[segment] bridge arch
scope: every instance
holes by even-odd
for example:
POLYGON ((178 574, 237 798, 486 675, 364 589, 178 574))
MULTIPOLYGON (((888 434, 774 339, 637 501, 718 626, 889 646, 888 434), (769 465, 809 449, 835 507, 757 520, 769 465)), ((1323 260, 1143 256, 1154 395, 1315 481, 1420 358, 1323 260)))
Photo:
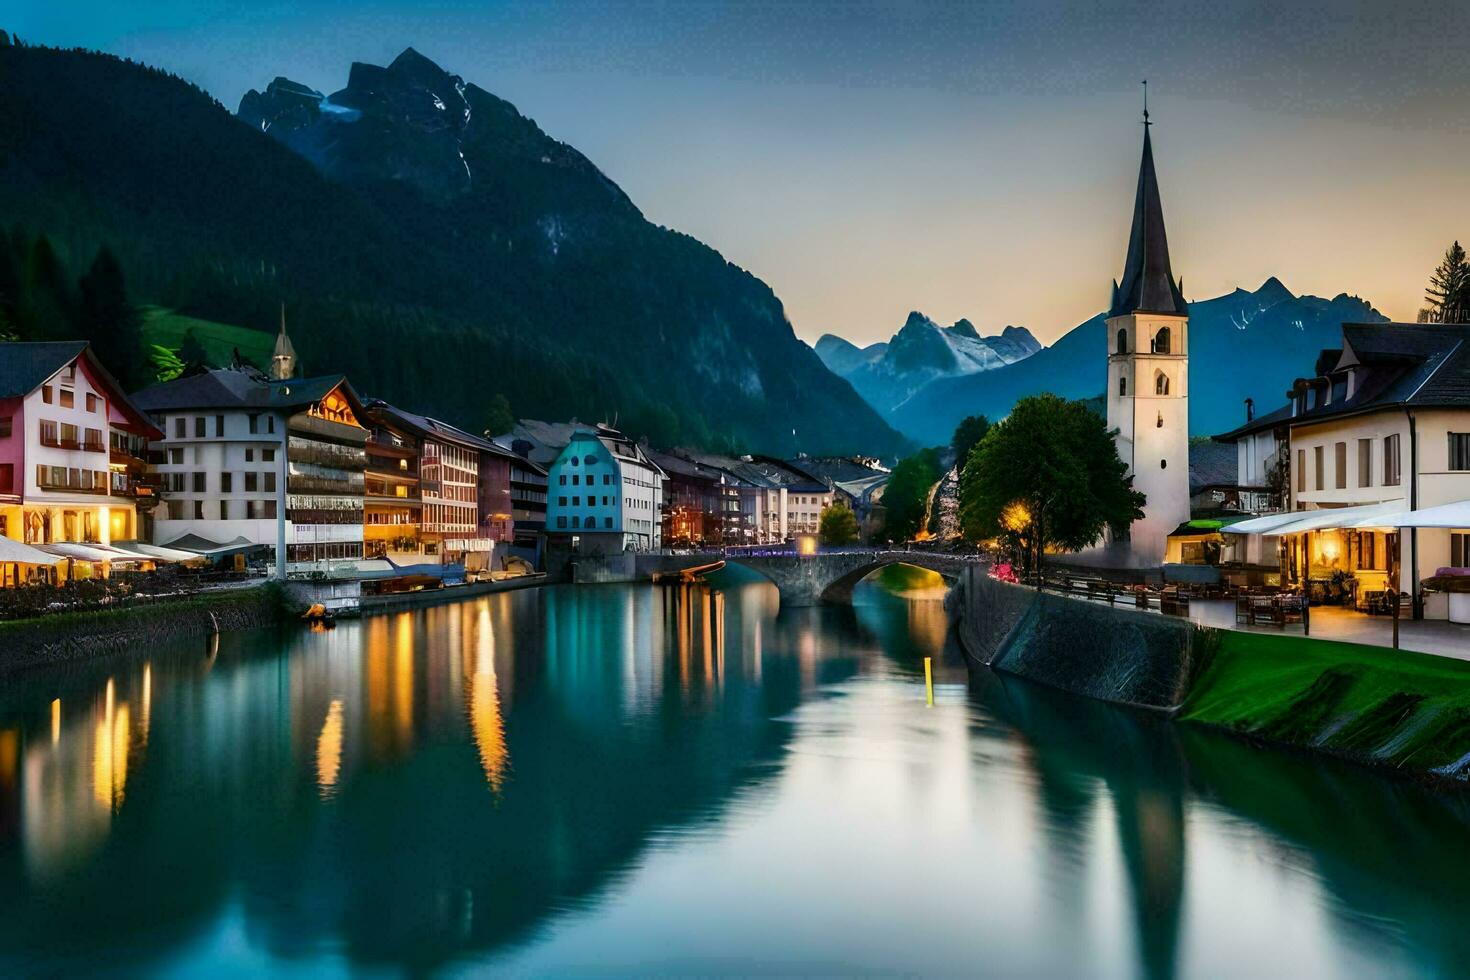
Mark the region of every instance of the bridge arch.
MULTIPOLYGON (((856 551, 852 552, 825 552, 809 556, 790 554, 766 555, 723 555, 728 564, 743 567, 771 581, 777 587, 783 608, 849 602, 856 585, 874 572, 891 565, 908 565, 936 572, 948 579, 956 579, 962 569, 980 562, 980 556, 927 552, 891 551, 887 552, 856 551)), ((710 555, 688 555, 664 560, 659 569, 663 571, 702 566, 720 557, 710 555)))

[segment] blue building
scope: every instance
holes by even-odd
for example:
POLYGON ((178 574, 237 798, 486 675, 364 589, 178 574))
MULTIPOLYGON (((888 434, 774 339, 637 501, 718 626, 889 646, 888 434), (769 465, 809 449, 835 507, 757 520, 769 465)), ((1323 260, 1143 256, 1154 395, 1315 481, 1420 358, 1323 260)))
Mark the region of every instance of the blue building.
POLYGON ((655 550, 662 546, 661 512, 665 474, 637 443, 607 425, 599 425, 592 429, 578 429, 551 465, 548 474, 546 530, 549 537, 576 538, 575 544, 583 551, 617 552, 655 550))

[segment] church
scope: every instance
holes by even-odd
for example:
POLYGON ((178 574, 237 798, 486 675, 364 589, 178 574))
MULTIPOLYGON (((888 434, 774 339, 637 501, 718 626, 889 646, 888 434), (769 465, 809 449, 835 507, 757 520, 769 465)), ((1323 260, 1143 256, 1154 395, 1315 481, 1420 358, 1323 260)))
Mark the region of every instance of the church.
POLYGON ((1144 517, 1132 525, 1128 536, 1094 552, 1092 557, 1118 567, 1151 568, 1162 565, 1168 534, 1189 518, 1189 318, 1181 282, 1173 277, 1150 135, 1151 125, 1145 107, 1143 149, 1127 255, 1121 281, 1115 281, 1107 319, 1107 426, 1115 432, 1116 450, 1133 478, 1133 487, 1145 495, 1144 517))

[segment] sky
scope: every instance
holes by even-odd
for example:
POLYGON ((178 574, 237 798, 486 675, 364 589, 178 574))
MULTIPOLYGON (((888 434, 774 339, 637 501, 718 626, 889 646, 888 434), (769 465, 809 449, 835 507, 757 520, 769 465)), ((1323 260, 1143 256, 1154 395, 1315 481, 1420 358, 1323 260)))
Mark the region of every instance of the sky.
POLYGON ((1048 343, 1102 308, 1123 263, 1141 143, 1139 82, 1147 77, 1155 147, 1174 268, 1191 300, 1258 285, 1274 274, 1296 293, 1361 295, 1393 319, 1414 319, 1429 274, 1452 239, 1470 240, 1470 5, 1416 0, 1267 3, 1196 0, 1152 3, 710 2, 487 2, 155 0, 140 2, 13 0, 0 15, 0 26, 29 42, 100 49, 168 69, 202 86, 232 110, 246 91, 283 75, 328 93, 343 87, 352 60, 386 64, 407 45, 512 103, 552 135, 577 147, 626 190, 650 220, 695 235, 772 286, 799 336, 811 342, 829 331, 863 345, 890 337, 913 309, 945 324, 966 316, 985 334, 1019 323, 1048 343))

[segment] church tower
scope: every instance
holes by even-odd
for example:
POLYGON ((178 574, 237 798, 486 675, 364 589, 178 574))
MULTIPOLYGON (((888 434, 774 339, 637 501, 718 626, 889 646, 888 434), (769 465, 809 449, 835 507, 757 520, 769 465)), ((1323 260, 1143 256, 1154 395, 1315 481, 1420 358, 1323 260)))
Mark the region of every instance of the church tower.
POLYGON ((1133 523, 1127 544, 1132 565, 1155 566, 1163 562, 1168 534, 1189 518, 1188 312, 1180 283, 1172 276, 1157 178, 1153 158, 1147 109, 1145 104, 1143 149, 1127 257, 1121 282, 1115 282, 1107 323, 1108 361, 1107 425, 1116 431, 1117 451, 1134 479, 1134 489, 1146 495, 1143 519, 1133 523))
POLYGON ((285 323, 284 305, 282 305, 279 331, 275 343, 271 360, 270 376, 273 381, 289 380, 295 375, 297 358, 292 344, 286 332, 285 323))

